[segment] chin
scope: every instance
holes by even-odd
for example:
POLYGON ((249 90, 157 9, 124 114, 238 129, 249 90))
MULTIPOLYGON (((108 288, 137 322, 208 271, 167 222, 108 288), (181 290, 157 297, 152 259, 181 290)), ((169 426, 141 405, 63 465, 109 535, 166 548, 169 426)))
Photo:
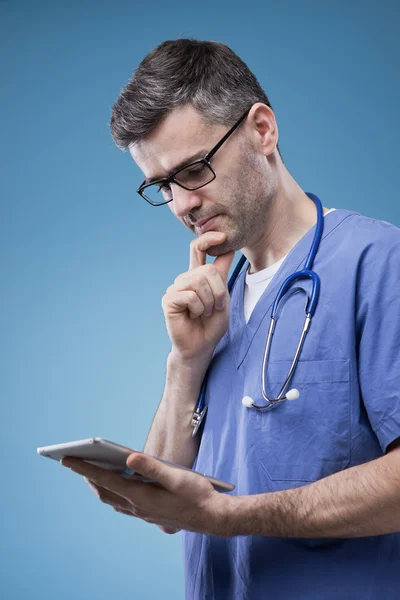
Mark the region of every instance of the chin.
POLYGON ((226 241, 221 244, 219 244, 211 247, 207 250, 206 254, 210 256, 216 257, 223 254, 236 249, 232 247, 232 245, 229 240, 224 240, 226 241))

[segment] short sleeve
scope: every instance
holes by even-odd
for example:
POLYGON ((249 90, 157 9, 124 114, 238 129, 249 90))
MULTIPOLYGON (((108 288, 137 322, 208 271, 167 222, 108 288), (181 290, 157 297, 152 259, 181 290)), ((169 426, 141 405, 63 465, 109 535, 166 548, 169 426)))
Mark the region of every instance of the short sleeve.
POLYGON ((377 437, 384 453, 391 442, 400 436, 400 229, 388 223, 371 220, 369 242, 360 258, 356 294, 356 325, 359 381, 363 400, 371 426, 377 437))

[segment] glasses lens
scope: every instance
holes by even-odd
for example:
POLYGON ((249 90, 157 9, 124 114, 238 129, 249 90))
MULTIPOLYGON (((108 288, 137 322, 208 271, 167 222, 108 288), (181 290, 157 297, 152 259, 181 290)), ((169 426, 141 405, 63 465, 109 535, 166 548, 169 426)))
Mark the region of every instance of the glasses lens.
POLYGON ((172 193, 171 189, 169 185, 165 186, 161 186, 155 183, 147 187, 143 190, 143 194, 149 202, 155 205, 163 204, 168 201, 172 200, 172 193))
POLYGON ((174 179, 188 189, 193 190, 205 185, 213 180, 215 177, 214 173, 208 165, 204 162, 199 161, 192 164, 179 171, 175 174, 174 179))

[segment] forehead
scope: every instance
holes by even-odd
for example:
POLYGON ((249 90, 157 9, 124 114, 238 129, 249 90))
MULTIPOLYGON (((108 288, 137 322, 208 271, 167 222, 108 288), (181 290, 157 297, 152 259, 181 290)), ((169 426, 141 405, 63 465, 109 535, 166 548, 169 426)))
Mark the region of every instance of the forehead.
POLYGON ((224 127, 218 125, 210 126, 205 123, 199 112, 190 105, 185 105, 174 110, 139 143, 129 148, 129 152, 134 160, 142 170, 146 178, 162 177, 173 170, 175 166, 194 154, 203 150, 205 155, 211 149, 212 143, 219 133, 224 131, 224 127))

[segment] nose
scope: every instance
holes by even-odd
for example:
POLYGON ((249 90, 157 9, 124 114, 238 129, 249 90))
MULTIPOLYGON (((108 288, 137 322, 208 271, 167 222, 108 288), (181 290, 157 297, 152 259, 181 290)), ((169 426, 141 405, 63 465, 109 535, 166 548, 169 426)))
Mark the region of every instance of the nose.
POLYGON ((173 199, 170 205, 172 205, 171 208, 175 215, 179 218, 183 218, 187 216, 194 208, 201 206, 202 202, 200 194, 199 195, 200 190, 187 190, 174 183, 170 183, 172 191, 173 199))

